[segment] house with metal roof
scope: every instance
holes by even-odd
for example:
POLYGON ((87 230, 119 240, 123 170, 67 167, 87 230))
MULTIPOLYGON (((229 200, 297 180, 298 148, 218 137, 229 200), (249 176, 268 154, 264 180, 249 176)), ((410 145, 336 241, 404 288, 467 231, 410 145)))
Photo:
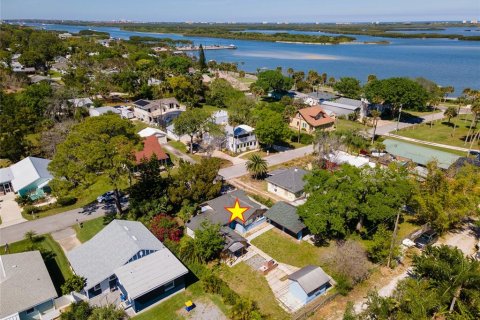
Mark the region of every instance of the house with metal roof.
POLYGON ((0 319, 8 320, 53 319, 59 315, 55 309, 54 300, 57 296, 57 293, 41 255, 39 251, 30 251, 21 253, 1 255, 0 258, 0 319))
POLYGON ((149 137, 153 135, 157 137, 159 143, 163 144, 167 143, 167 133, 157 128, 148 127, 143 129, 137 133, 140 137, 145 138, 149 137))
POLYGON ((328 110, 334 113, 338 116, 347 116, 356 113, 360 119, 367 115, 366 114, 368 103, 361 100, 357 100, 342 97, 333 101, 325 101, 321 103, 321 107, 326 110, 328 110))
POLYGON ((189 236, 194 237, 194 232, 201 227, 203 221, 206 221, 212 224, 219 224, 236 231, 240 234, 244 234, 265 221, 264 213, 267 208, 250 198, 243 190, 236 190, 200 204, 200 212, 189 220, 186 224, 186 229, 189 236), (248 207, 248 210, 243 213, 245 222, 238 219, 230 222, 230 213, 224 208, 234 206, 236 199, 238 199, 241 207, 248 207))
POLYGON ((116 108, 108 106, 103 106, 105 107, 91 108, 88 110, 90 117, 94 117, 104 115, 110 113, 121 115, 121 111, 116 108))
POLYGON ((334 283, 332 278, 327 274, 319 266, 308 265, 289 275, 288 278, 290 280, 289 289, 289 295, 290 295, 304 305, 310 302, 319 296, 323 294, 332 287, 334 283))
POLYGON ((106 296, 113 291, 120 292, 120 297, 126 307, 130 307, 137 312, 174 294, 185 289, 184 277, 189 272, 186 268, 142 223, 134 221, 114 220, 90 240, 66 254, 74 273, 86 279, 86 285, 81 293, 88 299, 92 299, 101 295, 106 296))
POLYGON ((297 207, 283 201, 279 201, 266 211, 264 215, 269 223, 273 225, 284 232, 294 237, 298 240, 301 240, 307 228, 299 216, 297 212, 297 207))
POLYGON ((304 188, 305 184, 304 177, 308 172, 303 169, 294 167, 296 168, 291 168, 281 169, 269 172, 269 176, 265 179, 267 182, 267 188, 268 192, 270 192, 290 201, 294 201, 304 196, 304 188))
POLYGON ((254 131, 254 128, 244 124, 233 127, 228 125, 225 127, 226 137, 227 135, 226 145, 227 149, 235 153, 247 151, 256 149, 259 147, 259 143, 254 131))
POLYGON ((137 119, 149 124, 162 125, 160 126, 166 127, 172 123, 174 119, 178 117, 182 112, 186 111, 186 107, 181 105, 176 98, 165 98, 163 99, 153 100, 149 100, 141 99, 134 102, 134 114, 137 119))
POLYGON ((69 99, 68 102, 72 104, 75 107, 84 107, 88 108, 92 107, 94 103, 93 102, 90 98, 76 98, 74 99, 69 99))
POLYGON ((48 170, 48 164, 52 161, 47 159, 32 157, 28 157, 6 168, 0 169, 0 191, 6 192, 13 192, 17 193, 21 196, 29 195, 32 199, 36 199, 45 196, 45 189, 53 177, 48 170))
POLYGON ((293 116, 290 120, 289 126, 294 129, 298 131, 302 131, 306 132, 310 134, 317 130, 322 130, 329 131, 334 130, 335 119, 329 115, 327 113, 322 107, 316 105, 310 107, 299 109, 294 117, 293 116))

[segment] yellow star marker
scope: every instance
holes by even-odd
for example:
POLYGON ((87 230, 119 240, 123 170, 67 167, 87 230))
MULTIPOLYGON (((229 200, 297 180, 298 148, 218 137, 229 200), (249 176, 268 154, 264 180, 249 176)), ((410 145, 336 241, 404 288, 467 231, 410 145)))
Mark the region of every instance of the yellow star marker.
POLYGON ((243 213, 247 211, 250 208, 248 207, 240 207, 240 204, 238 198, 237 198, 233 207, 225 207, 225 209, 231 213, 230 222, 234 221, 237 218, 241 220, 243 222, 245 222, 243 215, 243 213))

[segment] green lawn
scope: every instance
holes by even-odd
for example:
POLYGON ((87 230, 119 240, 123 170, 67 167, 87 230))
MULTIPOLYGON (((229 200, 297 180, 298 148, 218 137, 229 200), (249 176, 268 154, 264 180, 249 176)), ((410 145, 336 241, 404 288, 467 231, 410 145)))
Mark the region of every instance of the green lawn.
POLYGON ((279 305, 274 296, 267 281, 264 276, 254 270, 249 266, 243 262, 242 262, 231 268, 225 265, 221 266, 218 271, 221 278, 228 283, 229 287, 240 295, 251 299, 256 302, 262 313, 266 315, 270 319, 289 319, 288 315, 279 305))
MULTIPOLYGON (((38 236, 38 239, 35 243, 35 249, 45 251, 44 258, 45 263, 51 278, 56 289, 57 293, 61 294, 61 285, 66 281, 64 280, 73 275, 67 259, 59 244, 48 234, 46 235, 38 236)), ((29 251, 33 249, 29 240, 22 240, 20 241, 9 244, 9 253, 19 253, 29 251)), ((5 248, 3 245, 0 249, 0 255, 5 254, 5 248)))
POLYGON ((138 132, 150 126, 144 122, 139 120, 133 120, 132 123, 133 123, 135 127, 135 131, 138 132))
MULTIPOLYGON (((470 143, 464 143, 466 137, 471 123, 472 115, 460 115, 458 118, 452 119, 450 125, 446 119, 439 121, 435 121, 431 127, 429 123, 417 125, 412 127, 400 130, 395 134, 421 140, 443 144, 467 148, 469 147, 470 143), (453 135, 453 125, 455 122, 457 126, 453 135)), ((479 143, 477 143, 473 147, 479 150, 479 143)))
POLYGON ((179 141, 176 141, 172 140, 168 142, 168 144, 179 151, 183 153, 187 153, 187 146, 183 143, 179 141))
POLYGON ((103 216, 92 220, 87 221, 83 222, 83 224, 81 228, 78 224, 74 226, 74 231, 75 229, 77 237, 81 243, 85 242, 92 238, 94 236, 106 226, 106 222, 103 216))
POLYGON ((225 108, 221 108, 214 106, 206 104, 203 104, 202 107, 202 109, 210 113, 213 113, 219 110, 228 110, 225 108))
POLYGON ((177 311, 183 308, 186 301, 191 300, 195 303, 196 301, 209 299, 225 313, 227 312, 227 309, 218 295, 205 294, 199 281, 186 289, 185 291, 175 295, 167 300, 152 308, 134 317, 135 320, 148 320, 152 319, 159 320, 169 320, 182 319, 177 311))
MULTIPOLYGON (((23 217, 28 220, 31 220, 48 216, 56 214, 70 210, 82 207, 91 203, 95 201, 98 196, 110 190, 112 190, 112 186, 108 182, 106 177, 100 176, 97 182, 86 189, 76 192, 72 195, 77 197, 77 201, 75 204, 68 206, 55 208, 38 213, 36 213, 34 218, 32 215, 22 213, 23 217)), ((123 187, 127 187, 126 185, 123 187)))
POLYGON ((337 119, 336 122, 336 130, 362 130, 369 129, 371 128, 367 126, 367 127, 361 123, 357 121, 353 121, 342 119, 337 119))
POLYGON ((309 264, 325 266, 320 257, 329 252, 331 247, 316 247, 304 241, 297 241, 292 237, 274 228, 267 232, 252 240, 252 244, 256 246, 276 260, 288 264, 298 267, 303 267, 309 264))

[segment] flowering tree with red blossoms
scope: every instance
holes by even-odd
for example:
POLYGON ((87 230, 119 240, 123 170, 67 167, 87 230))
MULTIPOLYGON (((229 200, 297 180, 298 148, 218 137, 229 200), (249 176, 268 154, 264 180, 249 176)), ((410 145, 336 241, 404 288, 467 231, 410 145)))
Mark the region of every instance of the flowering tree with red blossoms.
POLYGON ((180 239, 183 233, 180 227, 174 219, 164 214, 161 214, 154 216, 150 222, 150 231, 162 242, 168 239, 172 241, 176 242, 180 241, 180 239))

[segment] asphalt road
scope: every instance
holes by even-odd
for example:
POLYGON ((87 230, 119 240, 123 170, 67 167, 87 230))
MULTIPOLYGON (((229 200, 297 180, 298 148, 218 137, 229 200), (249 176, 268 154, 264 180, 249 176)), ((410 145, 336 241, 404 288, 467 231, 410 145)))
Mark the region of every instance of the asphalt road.
POLYGON ((81 208, 70 210, 65 212, 31 221, 24 222, 1 229, 0 234, 0 245, 15 242, 24 239, 25 233, 32 230, 39 234, 44 234, 62 230, 75 224, 97 218, 102 216, 109 212, 115 212, 115 208, 114 204, 102 204, 95 203, 81 208))
MULTIPOLYGON (((303 157, 313 152, 313 145, 308 146, 304 147, 281 152, 272 155, 264 158, 267 162, 268 166, 272 166, 293 160, 299 158, 303 157)), ((241 164, 234 165, 230 167, 224 168, 219 171, 219 174, 224 177, 225 180, 236 178, 244 175, 248 173, 246 167, 244 163, 239 163, 241 164)))

